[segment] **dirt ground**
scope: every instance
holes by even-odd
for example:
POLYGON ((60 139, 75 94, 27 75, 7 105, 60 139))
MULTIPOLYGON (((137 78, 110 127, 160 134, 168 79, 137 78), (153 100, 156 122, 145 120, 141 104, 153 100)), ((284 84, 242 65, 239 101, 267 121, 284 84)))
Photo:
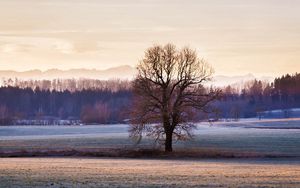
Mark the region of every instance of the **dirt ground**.
POLYGON ((296 187, 300 187, 300 160, 280 159, 254 159, 188 160, 160 160, 138 159, 123 159, 89 158, 0 158, 0 187, 296 187))

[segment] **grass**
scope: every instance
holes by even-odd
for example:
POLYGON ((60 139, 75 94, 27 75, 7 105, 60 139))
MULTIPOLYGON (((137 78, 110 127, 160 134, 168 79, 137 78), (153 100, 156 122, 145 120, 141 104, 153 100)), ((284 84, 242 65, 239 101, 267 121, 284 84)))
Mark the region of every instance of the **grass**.
POLYGON ((166 160, 114 159, 76 158, 0 158, 0 181, 1 187, 288 187, 298 187, 300 183, 300 166, 299 162, 268 160, 260 160, 256 161, 248 160, 166 160))
MULTIPOLYGON (((81 156, 129 156, 137 149, 145 149, 156 150, 157 146, 154 145, 152 140, 147 139, 143 139, 141 145, 136 146, 128 137, 127 129, 126 125, 106 125, 101 126, 83 126, 79 127, 65 126, 34 126, 0 127, 0 157, 13 156, 20 156, 24 153, 24 156, 51 156, 55 155, 60 156, 68 156, 72 155, 81 156)), ((300 129, 283 129, 286 125, 296 127, 300 127, 300 121, 294 121, 278 122, 251 122, 251 128, 245 128, 249 126, 249 122, 237 122, 220 124, 219 123, 210 127, 206 125, 200 125, 198 130, 196 130, 194 139, 187 142, 179 142, 174 144, 175 152, 188 151, 186 154, 190 156, 203 157, 218 157, 223 156, 228 158, 228 156, 239 157, 260 157, 264 156, 279 157, 300 157, 300 129), (281 127, 281 129, 272 129, 269 127, 281 127), (265 125, 269 128, 264 129, 265 125)))
POLYGON ((127 125, 93 126, 72 127, 68 126, 47 126, 43 127, 35 126, 23 127, 25 126, 0 127, 0 167, 0 187, 176 187, 292 187, 300 187, 300 120, 282 121, 273 120, 260 122, 255 121, 218 123, 210 127, 202 123, 195 132, 195 136, 193 140, 186 142, 179 142, 174 144, 175 152, 167 154, 153 144, 153 140, 143 139, 142 144, 137 146, 128 138, 127 125))
POLYGON ((218 159, 243 158, 295 158, 300 159, 300 157, 291 156, 283 154, 273 153, 272 154, 241 151, 219 149, 207 148, 186 148, 188 149, 179 148, 174 151, 170 153, 166 153, 163 149, 143 148, 96 148, 92 149, 74 149, 52 150, 27 150, 0 152, 0 158, 11 157, 45 157, 49 156, 56 157, 68 157, 72 156, 81 157, 94 157, 129 158, 154 159, 218 159))

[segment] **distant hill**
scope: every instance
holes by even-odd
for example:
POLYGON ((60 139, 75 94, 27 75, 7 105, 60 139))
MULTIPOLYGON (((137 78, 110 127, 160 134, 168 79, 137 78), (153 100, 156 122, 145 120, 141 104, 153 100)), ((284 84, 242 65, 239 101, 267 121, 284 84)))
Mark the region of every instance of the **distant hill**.
MULTIPOLYGON (((117 79, 133 79, 137 72, 135 68, 128 65, 124 65, 103 70, 91 69, 72 69, 68 70, 50 69, 45 71, 37 70, 33 70, 21 72, 9 70, 0 70, 0 78, 4 78, 6 79, 10 78, 14 79, 16 78, 24 80, 38 80, 47 79, 51 80, 56 78, 65 79, 75 78, 76 79, 81 78, 98 79, 102 80, 117 79)), ((268 81, 272 81, 273 79, 272 77, 268 77, 258 78, 251 74, 245 74, 247 75, 235 76, 228 76, 218 75, 214 76, 213 81, 209 83, 217 86, 224 86, 236 84, 242 84, 250 80, 259 79, 268 81)))
POLYGON ((213 85, 218 86, 236 85, 243 85, 245 82, 250 81, 256 79, 264 81, 266 81, 270 82, 274 80, 274 78, 272 77, 256 77, 252 74, 245 74, 247 75, 234 76, 230 76, 216 75, 213 79, 213 85))
POLYGON ((115 79, 132 79, 136 73, 136 69, 130 66, 124 65, 125 66, 121 66, 107 69, 103 70, 89 69, 72 69, 68 70, 50 69, 45 71, 37 70, 33 70, 21 72, 9 70, 6 70, 0 71, 0 78, 12 78, 12 79, 16 78, 24 80, 34 79, 32 80, 50 79, 50 80, 58 78, 62 79, 66 79, 75 78, 75 79, 82 78, 98 79, 102 80, 115 79))

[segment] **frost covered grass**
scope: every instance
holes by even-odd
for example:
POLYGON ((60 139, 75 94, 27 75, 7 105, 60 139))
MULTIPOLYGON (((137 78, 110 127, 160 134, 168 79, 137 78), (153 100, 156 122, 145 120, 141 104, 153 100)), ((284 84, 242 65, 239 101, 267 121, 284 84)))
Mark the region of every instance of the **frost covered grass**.
POLYGON ((253 160, 168 160, 115 159, 76 158, 0 158, 0 187, 288 187, 298 187, 300 184, 300 163, 296 161, 278 161, 274 159, 251 161, 253 160))
POLYGON ((287 121, 256 121, 250 120, 238 122, 218 122, 211 126, 207 123, 200 123, 192 141, 175 143, 175 152, 167 155, 159 150, 151 150, 154 148, 153 141, 148 139, 143 140, 141 144, 137 146, 128 138, 127 125, 75 126, 12 126, 0 127, 0 155, 4 158, 0 158, 0 187, 288 187, 299 187, 300 183, 300 121, 295 119, 287 121), (23 156, 23 158, 5 158, 5 156, 23 156), (38 156, 56 156, 51 158, 37 157, 38 156), (32 158, 24 158, 24 156, 36 156, 32 158), (73 156, 61 158, 57 156, 73 156), (103 158, 90 158, 92 156, 103 158))
MULTIPOLYGON (((295 156, 300 157, 300 121, 296 119, 288 120, 265 120, 261 121, 253 120, 245 120, 238 122, 219 122, 212 125, 205 123, 199 124, 193 140, 186 142, 179 142, 175 143, 175 151, 189 150, 204 153, 206 157, 220 156, 224 155, 229 156, 231 155, 244 156, 248 154, 251 156, 286 156, 290 157, 295 156), (214 155, 206 155, 209 152, 214 155)), ((105 156, 108 151, 109 156, 113 155, 117 156, 116 150, 130 150, 138 148, 145 148, 150 149, 156 147, 152 140, 144 139, 140 145, 136 146, 134 142, 128 138, 128 132, 127 134, 128 125, 100 125, 98 126, 8 126, 0 127, 0 154, 7 153, 13 153, 18 152, 19 154, 26 153, 29 157, 31 152, 45 152, 41 155, 47 155, 47 152, 62 153, 61 155, 78 155, 78 152, 92 153, 94 151, 100 152, 99 156, 105 156), (109 153, 110 149, 114 153, 109 153)))

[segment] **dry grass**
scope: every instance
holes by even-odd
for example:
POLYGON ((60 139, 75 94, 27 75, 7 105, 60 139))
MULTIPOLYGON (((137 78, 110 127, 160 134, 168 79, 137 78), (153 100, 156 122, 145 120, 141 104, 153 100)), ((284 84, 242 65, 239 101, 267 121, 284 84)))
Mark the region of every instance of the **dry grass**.
POLYGON ((14 151, 8 151, 0 152, 0 158, 11 157, 62 157, 62 156, 67 157, 75 156, 88 157, 102 157, 125 158, 130 158, 153 159, 218 159, 243 158, 254 158, 252 159, 261 158, 297 158, 288 155, 278 154, 279 153, 272 154, 251 152, 231 150, 227 150, 218 148, 195 148, 177 149, 171 153, 165 153, 163 149, 143 148, 140 149, 136 148, 95 148, 93 149, 72 149, 50 150, 41 150, 37 149, 14 151))
MULTIPOLYGON (((94 126, 90 127, 5 127, 0 130, 0 158, 0 174, 0 188, 5 187, 300 187, 300 138, 300 129, 284 129, 280 130, 258 129, 254 128, 250 129, 242 128, 237 125, 233 125, 238 127, 215 126, 211 127, 201 127, 196 132, 195 139, 188 142, 175 144, 175 153, 167 154, 159 150, 155 150, 151 140, 143 140, 141 145, 135 146, 125 133, 126 126, 120 126, 113 130, 109 127, 94 126), (4 158, 13 156, 17 157, 32 156, 75 156, 78 158, 4 158), (115 157, 109 159, 83 158, 88 157, 115 157), (118 157, 128 157, 122 160, 118 157)), ((279 127, 286 123, 290 126, 299 126, 299 121, 293 122, 284 122, 273 124, 279 127)))
POLYGON ((118 159, 70 158, 0 158, 0 187, 299 187, 300 183, 300 162, 269 160, 266 161, 262 160, 257 161, 247 160, 214 160, 202 161, 164 160, 118 159))

